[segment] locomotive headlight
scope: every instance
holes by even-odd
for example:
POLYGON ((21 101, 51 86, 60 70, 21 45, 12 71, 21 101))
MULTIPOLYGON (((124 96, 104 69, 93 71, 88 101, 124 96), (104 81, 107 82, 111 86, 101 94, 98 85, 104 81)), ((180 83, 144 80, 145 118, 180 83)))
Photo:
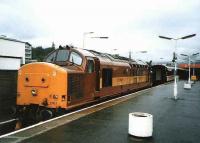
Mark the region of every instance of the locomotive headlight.
POLYGON ((66 97, 65 95, 62 95, 62 101, 65 101, 66 97))
POLYGON ((55 99, 58 99, 58 95, 53 95, 54 100, 55 99))
POLYGON ((32 90, 31 91, 32 96, 37 96, 37 91, 34 89, 32 90))

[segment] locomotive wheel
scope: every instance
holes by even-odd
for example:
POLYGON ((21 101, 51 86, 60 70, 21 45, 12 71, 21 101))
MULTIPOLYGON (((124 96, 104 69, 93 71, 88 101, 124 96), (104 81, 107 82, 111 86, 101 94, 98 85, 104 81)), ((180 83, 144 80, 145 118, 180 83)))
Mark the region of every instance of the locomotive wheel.
POLYGON ((41 120, 46 120, 52 118, 53 116, 53 112, 51 110, 45 109, 40 111, 40 117, 43 119, 41 120))

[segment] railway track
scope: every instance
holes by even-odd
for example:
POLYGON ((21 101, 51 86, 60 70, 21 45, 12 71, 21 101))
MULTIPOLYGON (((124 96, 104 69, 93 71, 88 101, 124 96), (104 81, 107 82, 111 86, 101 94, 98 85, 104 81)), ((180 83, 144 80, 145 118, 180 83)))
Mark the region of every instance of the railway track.
POLYGON ((0 123, 0 135, 2 135, 13 131, 14 129, 15 131, 15 126, 17 121, 19 120, 17 119, 11 119, 1 122, 0 123))

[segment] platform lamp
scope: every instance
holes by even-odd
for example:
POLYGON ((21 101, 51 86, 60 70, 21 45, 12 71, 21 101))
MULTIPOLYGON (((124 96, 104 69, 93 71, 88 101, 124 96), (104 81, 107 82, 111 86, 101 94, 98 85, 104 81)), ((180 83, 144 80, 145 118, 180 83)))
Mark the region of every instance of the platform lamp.
MULTIPOLYGON (((137 53, 141 54, 145 54, 149 52, 144 50, 143 50, 142 51, 138 51, 134 52, 137 54, 137 53)), ((148 59, 146 59, 146 64, 148 61, 148 59)), ((144 60, 145 62, 145 59, 144 60)))
POLYGON ((104 39, 108 39, 110 37, 102 36, 104 37, 100 36, 101 37, 96 36, 98 37, 89 37, 91 38, 95 38, 104 39))
POLYGON ((164 65, 164 61, 163 63, 164 58, 162 57, 160 57, 160 61, 161 65, 164 65))
POLYGON ((84 32, 83 35, 83 43, 82 47, 84 50, 85 46, 85 39, 87 35, 95 33, 93 32, 84 32))
POLYGON ((192 75, 195 76, 195 60, 191 62, 193 62, 193 71, 192 75))
POLYGON ((200 53, 194 53, 196 54, 188 55, 184 54, 180 54, 180 55, 188 57, 188 61, 189 71, 188 79, 188 83, 191 84, 190 71, 191 71, 190 68, 191 58, 192 56, 196 56, 200 53))
POLYGON ((193 76, 195 76, 195 72, 196 62, 197 62, 199 61, 195 59, 193 62, 193 76))
POLYGON ((117 51, 119 49, 116 48, 112 49, 111 50, 111 54, 115 56, 120 54, 117 53, 117 51))
MULTIPOLYGON (((190 80, 193 80, 192 83, 194 83, 194 81, 196 78, 195 73, 195 60, 191 61, 191 62, 193 66, 192 65, 193 69, 193 72, 192 73, 193 79, 190 80), (195 77, 195 79, 193 78, 195 77)), ((191 76, 191 78, 192 78, 192 77, 191 76)))
POLYGON ((90 38, 103 39, 108 39, 110 37, 104 36, 96 36, 94 37, 90 37, 90 38))
POLYGON ((163 39, 170 40, 174 40, 175 42, 175 48, 173 54, 173 60, 172 60, 174 63, 174 78, 175 76, 174 81, 174 98, 176 101, 177 97, 177 77, 176 79, 177 65, 176 61, 177 59, 176 51, 177 45, 177 41, 182 39, 182 40, 194 37, 195 35, 196 37, 196 34, 193 34, 185 36, 178 38, 173 38, 164 36, 160 36, 158 37, 163 39))

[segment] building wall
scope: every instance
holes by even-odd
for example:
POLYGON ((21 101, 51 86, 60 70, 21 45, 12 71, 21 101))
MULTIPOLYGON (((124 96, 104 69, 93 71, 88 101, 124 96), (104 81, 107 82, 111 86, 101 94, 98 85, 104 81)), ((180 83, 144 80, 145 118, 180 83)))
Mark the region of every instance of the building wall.
POLYGON ((5 38, 0 38, 0 92, 1 90, 0 95, 0 120, 6 120, 12 117, 11 112, 11 108, 15 106, 17 91, 17 74, 19 67, 20 69, 21 64, 25 64, 25 42, 21 42, 16 40, 5 38))
POLYGON ((21 59, 19 58, 14 58, 4 57, 0 57, 0 70, 18 70, 20 68, 21 64, 21 59))
MULTIPOLYGON (((191 62, 190 67, 193 68, 200 68, 200 64, 199 63, 195 64, 192 64, 191 62)), ((189 68, 188 64, 179 64, 179 66, 177 67, 182 68, 189 68)))
MULTIPOLYGON (((199 63, 195 64, 196 65, 192 64, 190 65, 191 69, 191 73, 189 74, 194 75, 192 74, 196 75, 198 80, 200 80, 200 63, 199 63)), ((188 71, 189 66, 188 68, 188 64, 179 64, 179 68, 187 69, 188 71)), ((186 76, 188 79, 188 72, 186 76)))
POLYGON ((17 70, 0 70, 0 102, 0 121, 3 118, 7 117, 8 112, 9 113, 11 114, 11 108, 14 107, 15 107, 17 91, 17 70))
POLYGON ((25 43, 18 42, 14 41, 4 40, 6 39, 0 39, 0 56, 5 56, 18 57, 22 57, 22 61, 21 61, 22 63, 20 64, 25 64, 25 43))

